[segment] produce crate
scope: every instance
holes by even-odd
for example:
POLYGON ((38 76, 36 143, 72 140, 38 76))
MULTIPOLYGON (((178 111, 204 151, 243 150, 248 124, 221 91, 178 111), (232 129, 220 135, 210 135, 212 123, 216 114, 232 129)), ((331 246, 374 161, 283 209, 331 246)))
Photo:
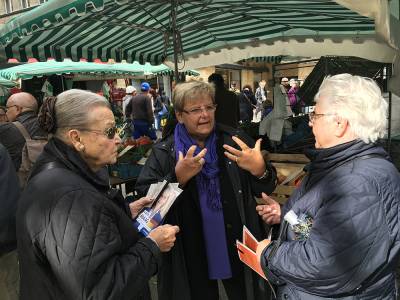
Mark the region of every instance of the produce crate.
POLYGON ((304 169, 305 165, 309 163, 309 159, 305 155, 301 154, 288 154, 272 153, 268 153, 267 158, 277 170, 278 184, 271 197, 283 205, 301 182, 301 181, 305 175, 304 169))
POLYGON ((110 172, 112 176, 118 177, 122 179, 127 179, 131 178, 138 177, 140 173, 143 166, 135 163, 124 162, 126 163, 118 163, 110 166, 110 172))

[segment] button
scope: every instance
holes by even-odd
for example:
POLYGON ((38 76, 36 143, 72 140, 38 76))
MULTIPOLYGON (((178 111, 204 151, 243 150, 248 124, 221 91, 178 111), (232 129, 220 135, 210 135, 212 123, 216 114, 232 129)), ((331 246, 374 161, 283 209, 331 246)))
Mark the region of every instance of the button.
POLYGON ((242 190, 238 190, 238 193, 241 194, 242 192, 242 190))
POLYGON ((229 161, 228 164, 231 165, 232 163, 233 162, 229 161))
POLYGON ((285 299, 289 299, 289 295, 287 294, 283 294, 283 298, 285 299))

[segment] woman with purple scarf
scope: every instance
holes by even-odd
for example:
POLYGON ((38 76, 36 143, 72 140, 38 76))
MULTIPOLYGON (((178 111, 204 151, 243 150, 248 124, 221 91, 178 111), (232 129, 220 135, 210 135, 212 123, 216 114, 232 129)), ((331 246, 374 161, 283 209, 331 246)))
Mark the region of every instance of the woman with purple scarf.
POLYGON ((172 182, 178 182, 183 191, 167 214, 165 222, 179 226, 181 231, 171 252, 163 256, 163 264, 158 274, 158 291, 160 300, 174 300, 219 299, 218 281, 221 281, 230 300, 239 300, 268 299, 270 292, 263 279, 239 261, 235 244, 237 239, 241 240, 243 224, 259 239, 265 238, 265 231, 262 226, 262 221, 257 214, 254 197, 260 197, 262 192, 269 194, 275 189, 276 173, 273 167, 265 161, 260 150, 260 140, 255 144, 254 148, 249 148, 255 143, 240 130, 215 123, 214 87, 206 82, 194 81, 177 85, 174 91, 173 100, 176 117, 178 122, 173 133, 165 137, 155 145, 137 181, 136 189, 139 194, 145 194, 151 184, 166 179, 172 182))

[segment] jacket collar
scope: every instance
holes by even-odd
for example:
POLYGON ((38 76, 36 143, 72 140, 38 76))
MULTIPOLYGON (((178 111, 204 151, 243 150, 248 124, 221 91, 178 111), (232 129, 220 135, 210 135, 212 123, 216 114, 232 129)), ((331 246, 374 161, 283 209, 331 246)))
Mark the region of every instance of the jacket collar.
POLYGON ((55 160, 60 163, 68 169, 82 177, 90 183, 100 190, 105 191, 109 189, 109 178, 106 166, 98 172, 93 172, 79 154, 76 150, 66 144, 62 141, 58 139, 53 137, 49 141, 45 147, 42 162, 44 163, 55 160))

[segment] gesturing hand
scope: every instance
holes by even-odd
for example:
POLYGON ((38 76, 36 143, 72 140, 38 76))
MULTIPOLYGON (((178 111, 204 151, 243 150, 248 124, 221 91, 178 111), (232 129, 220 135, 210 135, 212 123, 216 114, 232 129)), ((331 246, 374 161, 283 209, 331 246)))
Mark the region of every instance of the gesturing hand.
POLYGON ((261 139, 258 139, 256 143, 254 148, 251 148, 247 145, 240 139, 234 136, 232 138, 235 143, 242 149, 240 150, 236 149, 228 145, 223 145, 224 149, 228 151, 223 153, 230 159, 238 164, 239 167, 250 172, 253 175, 259 177, 263 174, 266 168, 265 162, 263 156, 261 152, 261 139))
POLYGON ((179 231, 179 227, 166 224, 167 225, 162 225, 157 227, 150 232, 148 236, 156 242, 161 252, 167 252, 171 250, 171 249, 174 245, 176 239, 176 235, 179 231))
POLYGON ((264 222, 270 225, 277 224, 281 223, 280 222, 281 216, 281 209, 279 203, 274 200, 268 196, 264 193, 262 193, 262 199, 264 200, 265 204, 256 206, 256 209, 258 213, 262 218, 264 222))
POLYGON ((206 148, 202 149, 198 154, 194 156, 194 153, 196 149, 196 145, 192 145, 187 152, 185 157, 182 152, 179 152, 179 158, 177 163, 175 167, 175 171, 176 177, 180 185, 184 187, 189 180, 200 172, 205 162, 204 158, 206 154, 207 150, 206 148))

